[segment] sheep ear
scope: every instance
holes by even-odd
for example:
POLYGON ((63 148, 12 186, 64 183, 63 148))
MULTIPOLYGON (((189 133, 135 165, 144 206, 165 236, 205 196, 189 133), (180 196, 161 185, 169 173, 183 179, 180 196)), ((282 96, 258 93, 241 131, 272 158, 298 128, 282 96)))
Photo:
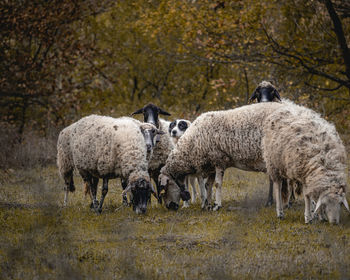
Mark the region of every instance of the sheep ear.
POLYGON ((277 91, 275 88, 273 92, 274 94, 274 95, 277 99, 281 101, 281 98, 278 91, 277 91))
POLYGON ((132 113, 131 116, 136 114, 140 114, 144 112, 144 108, 140 108, 142 109, 139 109, 132 113))
POLYGON ((257 97, 257 92, 260 88, 261 87, 257 87, 254 91, 248 102, 249 103, 253 102, 257 97))
POLYGON ((171 114, 167 112, 160 108, 158 108, 159 115, 160 114, 170 116, 171 114))
POLYGON ((320 197, 317 202, 314 212, 315 213, 317 213, 318 212, 320 207, 322 203, 322 201, 321 197, 320 197))
POLYGON ((349 205, 346 199, 345 194, 342 199, 342 202, 347 210, 350 212, 349 205))

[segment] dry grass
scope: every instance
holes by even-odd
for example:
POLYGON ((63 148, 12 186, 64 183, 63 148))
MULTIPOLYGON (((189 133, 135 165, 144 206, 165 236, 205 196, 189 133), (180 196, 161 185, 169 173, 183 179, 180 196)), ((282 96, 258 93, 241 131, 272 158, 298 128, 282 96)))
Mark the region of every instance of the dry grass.
POLYGON ((62 208, 63 194, 63 182, 59 179, 55 165, 44 168, 22 169, 0 174, 0 221, 2 226, 0 230, 0 278, 7 279, 102 279, 199 279, 285 278, 290 279, 345 279, 350 277, 350 215, 343 210, 341 226, 334 226, 324 223, 309 225, 303 224, 303 203, 299 202, 286 212, 286 219, 281 221, 276 218, 274 208, 264 208, 268 185, 266 175, 262 174, 244 172, 233 169, 226 171, 223 190, 223 208, 218 212, 201 211, 199 203, 187 209, 181 209, 177 212, 170 212, 154 202, 146 215, 136 215, 131 209, 122 206, 119 181, 111 180, 110 191, 107 196, 103 213, 99 216, 89 210, 89 198, 84 199, 82 181, 76 177, 77 191, 71 195, 68 207, 62 208))

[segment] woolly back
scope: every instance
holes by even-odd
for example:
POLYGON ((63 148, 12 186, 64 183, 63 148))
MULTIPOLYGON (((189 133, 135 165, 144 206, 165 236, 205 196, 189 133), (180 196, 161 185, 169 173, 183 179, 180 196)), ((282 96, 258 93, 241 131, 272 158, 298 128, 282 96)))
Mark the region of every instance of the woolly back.
POLYGON ((167 160, 167 167, 170 173, 175 173, 186 170, 187 173, 206 172, 213 169, 217 166, 224 168, 232 166, 251 171, 265 171, 265 165, 262 158, 261 142, 262 138, 262 125, 267 116, 285 105, 282 103, 261 103, 244 106, 236 109, 221 111, 215 111, 204 113, 197 118, 186 131, 179 141, 167 160))
POLYGON ((147 168, 148 170, 148 163, 146 159, 147 153, 146 147, 144 142, 144 138, 140 129, 140 122, 132 118, 125 117, 119 118, 113 118, 104 116, 92 115, 82 119, 75 123, 72 135, 73 149, 73 156, 75 165, 78 168, 97 171, 97 176, 105 176, 109 174, 115 174, 127 178, 133 173, 138 173, 137 179, 141 176, 148 177, 147 168))

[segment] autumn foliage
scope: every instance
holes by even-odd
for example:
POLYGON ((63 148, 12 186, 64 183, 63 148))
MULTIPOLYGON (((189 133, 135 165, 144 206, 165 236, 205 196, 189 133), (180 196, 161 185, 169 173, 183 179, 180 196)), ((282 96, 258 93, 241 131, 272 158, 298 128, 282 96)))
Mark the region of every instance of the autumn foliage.
POLYGON ((260 81, 266 79, 273 81, 279 89, 282 96, 313 108, 337 124, 343 134, 350 125, 349 113, 350 95, 350 52, 348 46, 350 38, 350 4, 341 0, 225 1, 92 1, 13 1, 2 1, 0 23, 0 117, 2 121, 13 124, 21 134, 26 128, 44 131, 51 126, 61 126, 92 112, 115 116, 126 115, 141 105, 151 101, 181 117, 193 118, 201 112, 213 109, 226 109, 246 104, 249 96, 260 81))

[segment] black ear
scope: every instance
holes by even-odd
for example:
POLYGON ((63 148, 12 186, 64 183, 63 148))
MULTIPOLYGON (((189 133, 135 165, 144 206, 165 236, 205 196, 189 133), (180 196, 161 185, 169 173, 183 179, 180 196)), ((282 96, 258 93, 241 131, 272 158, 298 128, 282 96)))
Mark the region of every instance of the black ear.
POLYGON ((276 98, 281 101, 281 98, 278 91, 275 89, 274 89, 273 93, 276 98))
POLYGON ((159 114, 166 115, 170 116, 171 114, 158 107, 158 110, 159 114))
POLYGON ((253 102, 258 96, 257 93, 259 91, 260 87, 257 87, 254 91, 248 102, 249 103, 253 102))
POLYGON ((131 116, 136 114, 140 114, 144 112, 144 108, 140 108, 142 109, 139 109, 131 114, 131 116))

